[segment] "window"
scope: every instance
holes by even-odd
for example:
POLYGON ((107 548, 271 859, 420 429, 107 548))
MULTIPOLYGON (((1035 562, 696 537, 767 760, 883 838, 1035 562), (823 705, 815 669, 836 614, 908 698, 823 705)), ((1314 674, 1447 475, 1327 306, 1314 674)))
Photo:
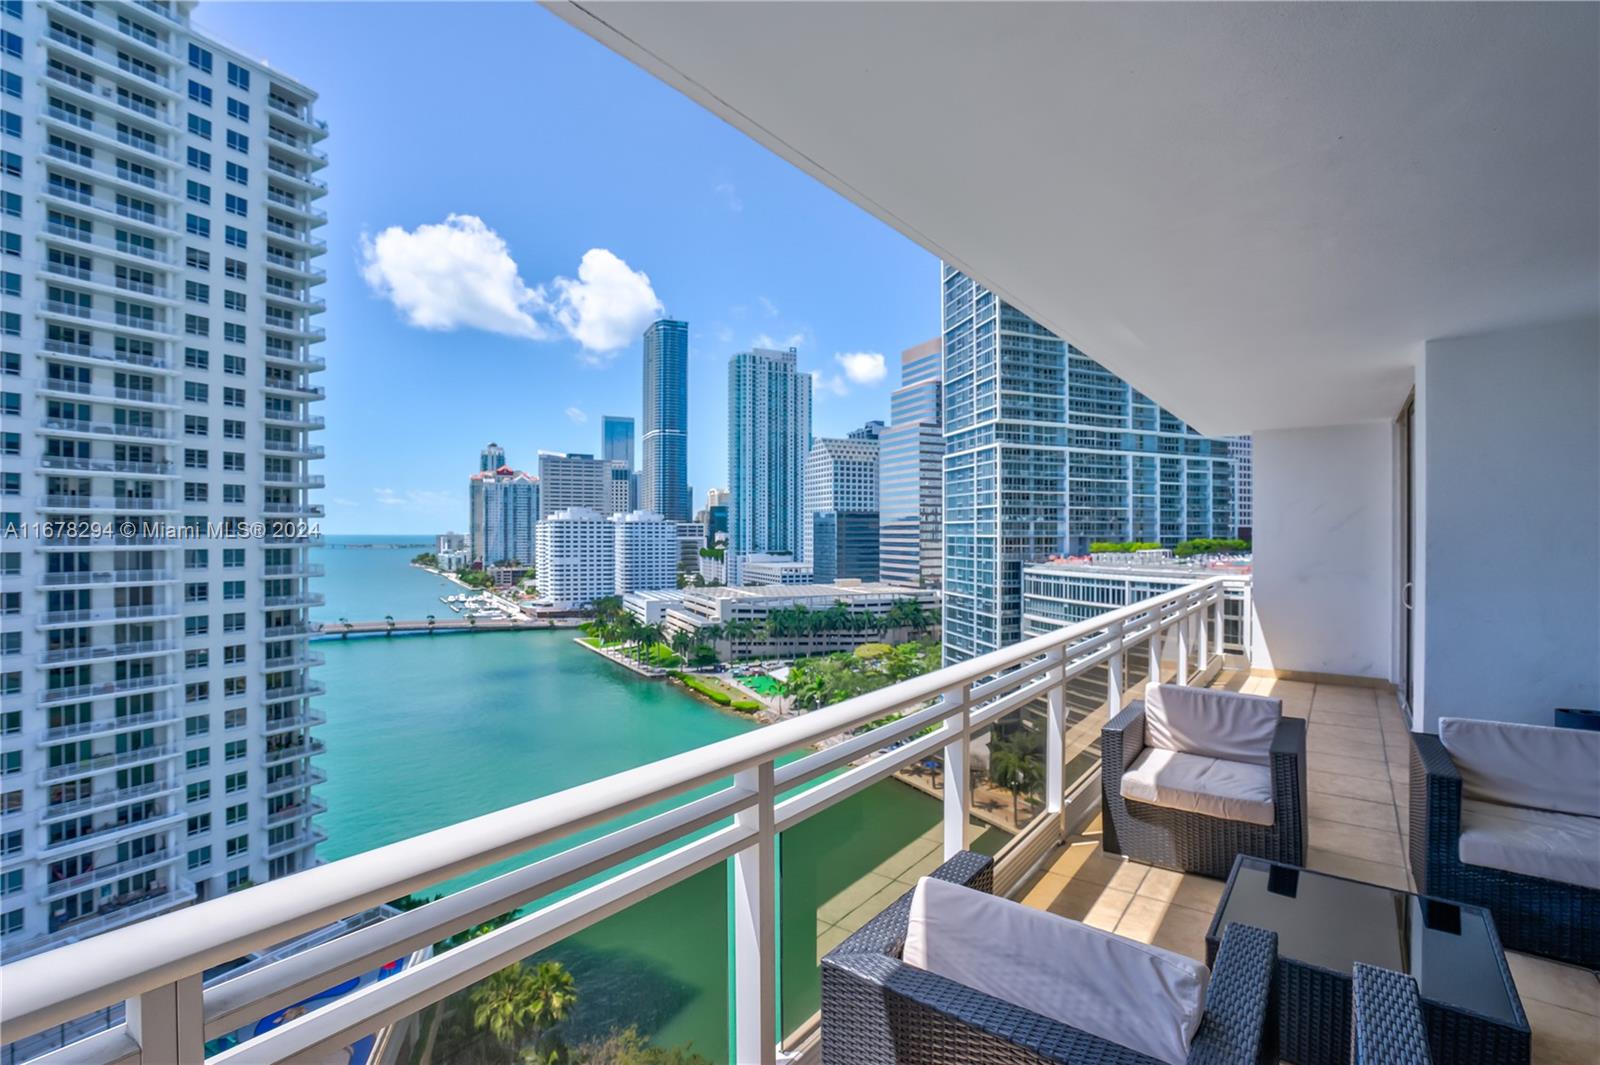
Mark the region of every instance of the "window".
POLYGON ((0 775, 13 775, 22 771, 23 766, 21 750, 0 752, 0 775))
MULTIPOLYGON (((223 586, 223 597, 225 601, 237 601, 245 598, 245 581, 224 581, 223 586)), ((239 489, 240 499, 227 501, 232 502, 242 502, 243 486, 225 486, 225 489, 232 487, 239 489)), ((241 683, 241 692, 228 691, 227 695, 242 694, 243 678, 237 678, 241 683)), ((235 678, 229 678, 228 684, 232 684, 235 678)))
POLYGON ((185 670, 201 670, 209 668, 209 651, 203 648, 185 651, 185 670))
POLYGON ((0 896, 9 896, 20 892, 23 888, 23 870, 17 869, 0 874, 0 896))
POLYGON ((185 719, 185 734, 187 738, 194 738, 208 735, 210 722, 209 717, 203 714, 190 716, 185 719))
MULTIPOLYGON (((209 600, 209 586, 207 582, 190 582, 185 585, 185 601, 189 603, 203 603, 209 600)), ((204 484, 185 484, 186 496, 195 491, 203 498, 208 486, 204 484)))
POLYGON ((7 151, 0 154, 0 160, 4 160, 0 167, 7 176, 21 177, 22 172, 22 160, 19 154, 7 151))
POLYGON ((193 870, 210 864, 212 857, 211 846, 207 845, 190 850, 187 854, 187 868, 193 870))
POLYGON ((190 234, 206 238, 210 237, 210 227, 208 219, 188 212, 186 216, 186 231, 190 234))
MULTIPOLYGON (((184 464, 186 468, 195 469, 208 469, 208 452, 202 449, 184 449, 184 464)), ((196 553, 203 566, 205 554, 203 550, 196 553)))
POLYGON ((238 772, 227 776, 225 780, 225 789, 227 793, 232 794, 245 790, 248 786, 248 772, 238 772))
POLYGON ((185 767, 187 771, 192 771, 205 768, 210 765, 210 749, 206 746, 185 751, 185 767))
MULTIPOLYGON (((9 710, 0 715, 0 732, 7 735, 21 733, 21 710, 9 710)), ((8 635, 21 635, 20 633, 8 635)))
MULTIPOLYGON (((19 908, 0 915, 0 937, 13 937, 21 934, 25 926, 24 909, 19 908)), ((12 834, 20 837, 20 831, 12 834)))
POLYGON ((209 800, 211 792, 210 781, 199 781, 186 785, 186 800, 189 805, 209 800))
POLYGON ((185 685, 185 702, 191 704, 209 701, 209 682, 200 681, 185 685))
POLYGON ((187 117, 188 131, 193 135, 206 140, 212 140, 212 121, 191 113, 187 117))
POLYGON ((228 130, 226 140, 228 148, 248 155, 249 147, 249 137, 242 133, 234 130, 228 130))
POLYGON ((225 227, 225 241, 229 246, 241 248, 247 247, 247 234, 243 229, 231 226, 225 227))
POLYGON ((186 195, 188 200, 203 205, 209 205, 211 201, 211 191, 209 186, 194 180, 188 180, 186 184, 186 195))
POLYGON ((229 730, 241 728, 246 724, 246 710, 242 708, 235 708, 224 711, 224 727, 229 730))
POLYGON ((223 424, 224 428, 223 434, 225 439, 236 440, 244 440, 246 432, 244 422, 239 420, 231 420, 225 419, 223 424))
MULTIPOLYGON (((244 759, 247 755, 247 740, 242 739, 227 742, 224 749, 225 753, 225 761, 236 761, 244 759)), ((230 816, 232 811, 230 808, 230 816)))
POLYGON ((209 565, 209 554, 208 549, 201 548, 199 549, 186 549, 184 553, 185 569, 206 569, 209 565))
POLYGON ((185 415, 185 434, 191 436, 207 437, 209 430, 207 417, 198 415, 185 415))
POLYGON ((211 169, 211 157, 210 153, 195 147, 188 147, 186 152, 188 165, 192 168, 209 173, 211 169))
POLYGON ((209 336, 209 319, 205 317, 185 314, 185 331, 187 335, 200 336, 209 336))
POLYGON ((247 329, 243 324, 233 323, 224 323, 224 341, 230 343, 242 344, 246 343, 247 329))
POLYGON ((228 62, 228 85, 247 91, 250 87, 250 72, 245 68, 241 67, 234 63, 228 62))
POLYGON ((209 618, 204 615, 193 615, 185 617, 185 636, 194 637, 207 635, 209 631, 209 618))
MULTIPOLYGON (((242 568, 245 563, 245 551, 241 548, 225 548, 223 554, 223 562, 224 568, 242 568)), ((237 456, 240 460, 239 469, 243 469, 242 454, 237 456)), ((225 458, 230 456, 234 453, 228 453, 225 458)))
POLYGON ((20 58, 22 54, 22 39, 19 35, 6 31, 0 31, 0 52, 12 57, 20 58))
POLYGON ((235 355, 224 355, 223 370, 225 374, 245 376, 247 361, 244 357, 235 355))
POLYGON ((228 871, 226 879, 228 892, 230 892, 251 886, 248 867, 241 867, 228 871))
POLYGON ((211 52, 191 42, 188 47, 188 64, 193 68, 208 74, 212 72, 213 57, 211 52))
POLYGON ((187 247, 185 257, 186 266, 190 268, 208 272, 210 268, 210 253, 204 250, 191 247, 187 247))
POLYGON ((223 631, 227 634, 239 633, 245 631, 246 625, 246 615, 242 613, 231 613, 223 615, 223 631))
POLYGON ((241 644, 235 644, 224 647, 224 665, 244 665, 247 660, 247 645, 241 644))
POLYGON ((185 366, 190 369, 205 370, 209 368, 209 353, 203 349, 185 347, 185 366))
POLYGON ((230 407, 241 408, 245 407, 245 390, 241 388, 223 387, 223 405, 230 407))
POLYGON ((13 137, 21 138, 22 121, 21 115, 7 110, 0 109, 0 132, 13 137))
POLYGON ((15 297, 20 296, 21 290, 21 275, 13 272, 3 271, 0 275, 0 294, 15 297))
POLYGON ((10 217, 21 217, 21 196, 17 193, 5 191, 0 193, 0 213, 10 217))
POLYGON ((246 853, 248 849, 248 835, 242 835, 231 838, 227 841, 227 855, 230 859, 237 857, 246 853))
MULTIPOLYGON (((224 451, 223 456, 223 469, 228 472, 243 472, 245 468, 245 457, 243 453, 224 451)), ((243 566, 242 549, 225 549, 225 566, 243 566), (228 551, 237 550, 239 555, 238 561, 234 561, 228 557, 228 551)))
POLYGON ((248 122, 250 115, 249 105, 230 96, 227 100, 227 112, 230 117, 238 120, 248 122))
POLYGON ((20 75, 11 71, 2 71, 0 75, 0 89, 5 95, 17 98, 21 98, 22 90, 22 80, 20 75))
POLYGON ((188 98, 207 107, 212 106, 212 89, 193 80, 188 80, 188 98))
POLYGON ((193 281, 185 281, 185 295, 187 300, 201 304, 209 303, 209 285, 193 281))
POLYGON ((184 396, 186 401, 202 403, 209 402, 209 387, 207 383, 194 381, 184 381, 184 396))
POLYGON ((248 204, 245 198, 231 193, 225 195, 225 212, 240 217, 246 217, 248 213, 248 204))
POLYGON ((225 274, 229 279, 242 280, 247 280, 247 264, 241 260, 225 258, 225 274))
POLYGON ((237 163, 227 162, 225 168, 226 178, 230 181, 242 185, 248 185, 248 168, 237 163))
POLYGON ((226 290, 224 298, 224 305, 227 310, 239 312, 245 312, 247 308, 246 294, 232 290, 226 290))

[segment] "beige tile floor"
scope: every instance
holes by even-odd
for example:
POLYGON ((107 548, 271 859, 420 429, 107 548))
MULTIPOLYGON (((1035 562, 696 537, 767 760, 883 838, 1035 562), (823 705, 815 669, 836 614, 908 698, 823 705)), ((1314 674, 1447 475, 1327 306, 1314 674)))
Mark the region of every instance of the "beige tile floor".
MULTIPOLYGON (((1399 888, 1415 890, 1406 862, 1408 752, 1406 728, 1393 694, 1369 688, 1270 679, 1225 673, 1216 683, 1232 689, 1282 698, 1286 713, 1308 719, 1309 868, 1399 888)), ((1204 960, 1204 935, 1224 886, 1219 881, 1157 869, 1101 852, 1098 820, 1083 835, 1072 838, 1018 893, 1023 902, 1204 960)), ((1596 973, 1513 952, 1509 957, 1514 979, 1533 1030, 1534 1065, 1595 1065, 1600 1062, 1600 977, 1596 973)))

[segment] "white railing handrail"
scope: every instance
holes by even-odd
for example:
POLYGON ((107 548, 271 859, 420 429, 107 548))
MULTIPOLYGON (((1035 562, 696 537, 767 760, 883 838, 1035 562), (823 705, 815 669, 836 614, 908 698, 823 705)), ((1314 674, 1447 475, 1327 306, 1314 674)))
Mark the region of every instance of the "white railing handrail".
MULTIPOLYGON (((772 791, 773 767, 780 756, 904 710, 908 716, 872 732, 873 742, 846 741, 785 766, 780 778, 789 789, 849 761, 864 748, 874 750, 942 721, 941 731, 911 740, 893 754, 913 757, 951 743, 950 727, 961 737, 1116 654, 1128 643, 1217 607, 1219 632, 1225 576, 1217 576, 816 711, 203 903, 0 967, 0 1020, 12 1038, 24 1037, 102 1007, 184 981, 209 968, 410 893, 455 878, 732 776, 735 784, 377 925, 367 940, 376 947, 338 972, 395 949, 405 928, 420 928, 422 941, 431 941, 452 917, 505 911, 507 900, 529 901, 587 874, 609 870, 620 874, 590 890, 595 911, 576 903, 562 935, 617 908, 609 884, 648 894, 743 847, 754 837, 741 815, 769 805, 780 828, 891 773, 905 759, 876 758, 807 792, 775 802, 772 791), (736 826, 687 843, 659 859, 669 871, 645 890, 637 868, 619 873, 620 862, 707 825, 711 807, 719 819, 736 814, 736 826), (1001 695, 1021 679, 1028 687, 1001 695), (765 789, 750 785, 765 776, 765 789)), ((440 987, 426 975, 489 962, 517 946, 543 940, 551 911, 581 898, 574 895, 452 951, 446 964, 419 966, 405 993, 423 995, 440 987)), ((368 1030, 389 1012, 356 994, 274 1033, 272 1060, 297 1048, 322 1044, 340 1033, 324 1012, 368 1030)), ((284 998, 263 993, 244 1003, 228 995, 230 1017, 284 998)), ((303 983, 325 981, 331 970, 307 960, 295 972, 303 983)), ((399 977, 384 983, 387 993, 402 994, 399 977)), ((339 939, 318 949, 337 959, 339 939)))

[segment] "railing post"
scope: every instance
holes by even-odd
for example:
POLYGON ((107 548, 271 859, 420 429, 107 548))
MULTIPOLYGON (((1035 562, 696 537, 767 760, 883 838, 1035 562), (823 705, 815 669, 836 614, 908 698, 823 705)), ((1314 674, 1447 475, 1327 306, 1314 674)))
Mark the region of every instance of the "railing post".
MULTIPOLYGON (((1186 613, 1182 613, 1175 623, 1177 646, 1176 650, 1177 662, 1175 683, 1182 685, 1188 683, 1189 633, 1192 617, 1186 613)), ((1180 605, 1180 611, 1186 610, 1188 604, 1186 595, 1180 605)))
POLYGON ((1119 622, 1113 627, 1114 641, 1111 645, 1114 649, 1107 660, 1107 696, 1108 718, 1114 717, 1122 710, 1123 696, 1123 667, 1124 663, 1123 640, 1124 625, 1119 622))
POLYGON ((1159 606, 1151 610, 1151 629, 1148 641, 1148 686, 1162 683, 1161 663, 1163 639, 1161 627, 1163 611, 1159 606))
POLYGON ((769 760, 735 775, 736 786, 756 792, 756 803, 736 813, 736 825, 756 830, 755 842, 733 854, 733 905, 734 967, 733 980, 735 1044, 734 1060, 744 1065, 775 1065, 777 1050, 776 1019, 776 867, 774 766, 769 760))
POLYGON ((140 1065, 204 1065, 204 1048, 202 978, 200 974, 194 974, 175 983, 162 986, 126 1001, 125 1014, 128 1035, 140 1046, 140 1065))
POLYGON ((1065 661, 1053 673, 1047 696, 1045 807, 1046 814, 1056 822, 1058 835, 1065 835, 1064 811, 1065 807, 1065 737, 1066 730, 1065 709, 1065 661))
POLYGON ((1226 586, 1219 584, 1214 589, 1216 596, 1214 619, 1214 645, 1219 656, 1226 654, 1225 635, 1225 618, 1227 603, 1226 586))
POLYGON ((1198 656, 1197 673, 1202 673, 1209 667, 1209 647, 1208 643, 1209 631, 1206 601, 1202 598, 1200 605, 1201 609, 1195 616, 1195 620, 1197 631, 1198 656))
POLYGON ((943 749, 944 771, 943 853, 945 859, 949 859, 965 848, 967 828, 970 818, 970 685, 964 684, 952 692, 961 700, 962 708, 959 714, 946 720, 955 733, 943 749))

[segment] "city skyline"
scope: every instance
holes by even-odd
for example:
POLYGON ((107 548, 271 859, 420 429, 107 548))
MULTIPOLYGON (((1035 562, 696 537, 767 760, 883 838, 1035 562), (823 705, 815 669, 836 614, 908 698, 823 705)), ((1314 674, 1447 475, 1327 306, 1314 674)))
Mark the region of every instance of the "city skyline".
POLYGON ((443 36, 442 4, 255 4, 197 4, 194 22, 320 87, 319 111, 342 136, 329 176, 326 380, 325 534, 427 534, 462 525, 463 466, 492 438, 529 470, 537 450, 600 454, 599 425, 604 414, 638 417, 642 411, 640 339, 646 325, 664 315, 690 322, 688 482, 700 507, 707 489, 726 486, 726 359, 751 347, 798 347, 801 370, 818 372, 816 431, 833 436, 885 414, 891 381, 876 358, 937 332, 936 260, 910 241, 535 5, 452 5, 443 36), (448 331, 416 327, 363 276, 363 236, 376 243, 393 226, 412 236, 453 216, 474 217, 500 238, 521 279, 554 295, 556 278, 579 280, 586 251, 604 249, 647 278, 662 311, 640 319, 615 352, 591 353, 558 324, 543 319, 547 340, 460 326, 448 331), (506 117, 480 105, 498 92, 506 68, 522 70, 521 92, 561 100, 576 83, 590 88, 538 120, 537 136, 506 137, 506 117), (390 140, 393 129, 430 128, 428 167, 394 170, 390 140), (473 42, 473 61, 456 62, 423 93, 411 72, 435 64, 439 42, 473 42), (642 185, 635 179, 639 156, 668 160, 642 185), (492 180, 504 167, 524 175, 515 182, 492 180), (341 42, 359 38, 369 45, 353 55, 341 42))

